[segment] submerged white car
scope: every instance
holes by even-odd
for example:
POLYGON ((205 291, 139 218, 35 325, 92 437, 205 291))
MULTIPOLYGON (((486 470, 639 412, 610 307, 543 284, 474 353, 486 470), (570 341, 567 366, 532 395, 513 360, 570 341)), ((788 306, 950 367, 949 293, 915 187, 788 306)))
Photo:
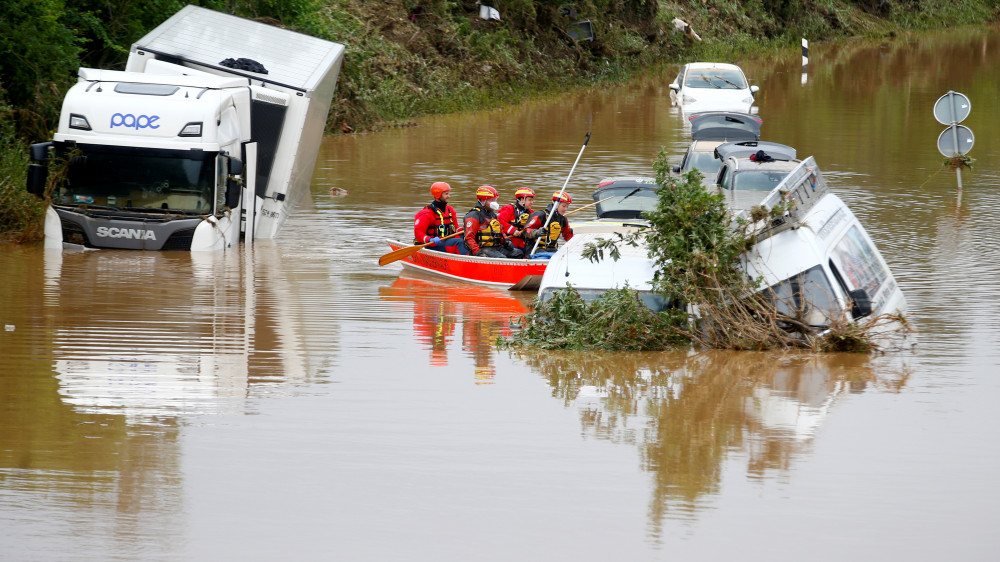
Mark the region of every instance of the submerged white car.
POLYGON ((755 95, 759 90, 758 86, 749 84, 742 70, 736 65, 724 63, 697 62, 684 65, 675 80, 669 85, 671 101, 687 115, 710 111, 731 111, 745 113, 756 113, 755 95))

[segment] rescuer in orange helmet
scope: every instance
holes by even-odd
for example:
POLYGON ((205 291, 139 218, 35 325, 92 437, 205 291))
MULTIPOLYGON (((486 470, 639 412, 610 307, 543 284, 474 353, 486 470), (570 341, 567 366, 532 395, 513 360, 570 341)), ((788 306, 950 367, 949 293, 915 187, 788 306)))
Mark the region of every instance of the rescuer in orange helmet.
POLYGON ((514 192, 515 202, 501 207, 497 214, 504 234, 510 238, 514 246, 523 250, 526 244, 527 233, 525 229, 530 218, 535 194, 533 190, 527 187, 520 187, 514 192))
POLYGON ((464 219, 464 236, 465 246, 470 254, 478 256, 502 258, 520 258, 524 256, 523 251, 515 247, 504 233, 496 213, 499 208, 497 200, 499 195, 496 189, 491 186, 485 185, 478 188, 476 193, 477 205, 467 213, 464 219))
POLYGON ((455 237, 442 240, 442 238, 456 233, 458 229, 458 222, 457 215, 453 207, 448 204, 451 190, 450 185, 445 182, 436 182, 431 185, 430 191, 434 199, 431 203, 416 213, 414 225, 414 244, 421 244, 433 243, 428 249, 450 253, 465 253, 460 237, 455 237))
POLYGON ((570 194, 564 191, 560 191, 553 194, 551 203, 546 207, 545 211, 538 211, 533 213, 526 227, 529 239, 540 238, 537 250, 541 252, 554 252, 557 248, 557 243, 560 236, 568 242, 573 236, 573 232, 565 215, 572 200, 570 194))

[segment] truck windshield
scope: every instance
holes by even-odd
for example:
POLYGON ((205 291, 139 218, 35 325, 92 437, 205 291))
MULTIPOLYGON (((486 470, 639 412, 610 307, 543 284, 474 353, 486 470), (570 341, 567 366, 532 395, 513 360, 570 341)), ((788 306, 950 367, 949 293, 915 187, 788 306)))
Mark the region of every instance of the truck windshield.
POLYGON ((62 205, 107 207, 140 211, 175 212, 189 214, 212 214, 215 209, 217 183, 223 167, 217 160, 217 152, 138 149, 123 147, 76 145, 78 150, 66 151, 70 158, 66 183, 53 195, 53 204, 62 205))

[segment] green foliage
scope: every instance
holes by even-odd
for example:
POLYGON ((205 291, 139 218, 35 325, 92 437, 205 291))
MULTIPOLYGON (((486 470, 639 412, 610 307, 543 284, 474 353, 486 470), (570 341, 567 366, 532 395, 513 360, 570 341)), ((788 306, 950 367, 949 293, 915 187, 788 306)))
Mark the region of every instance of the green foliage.
POLYGON ((646 215, 651 225, 646 240, 650 255, 655 261, 657 272, 653 286, 664 295, 673 295, 687 302, 698 302, 706 298, 716 299, 719 288, 728 287, 744 293, 754 288, 738 267, 740 258, 747 250, 750 244, 745 228, 734 228, 722 194, 708 192, 701 184, 701 174, 696 171, 689 172, 680 180, 669 174, 670 167, 664 148, 653 164, 661 187, 657 192, 659 199, 657 207, 646 215))
POLYGON ((544 349, 645 351, 669 349, 685 341, 679 329, 687 319, 681 311, 655 313, 644 306, 634 290, 627 287, 608 291, 595 301, 585 302, 576 290, 570 287, 555 292, 551 298, 536 305, 532 312, 521 317, 520 328, 508 339, 498 338, 498 345, 509 347, 536 347, 544 349))
POLYGON ((29 162, 27 151, 24 144, 15 133, 11 114, 13 110, 3 101, 3 91, 0 89, 0 239, 11 239, 21 242, 36 240, 41 237, 42 218, 44 214, 44 208, 41 199, 28 193, 25 188, 26 180, 26 172, 29 162))

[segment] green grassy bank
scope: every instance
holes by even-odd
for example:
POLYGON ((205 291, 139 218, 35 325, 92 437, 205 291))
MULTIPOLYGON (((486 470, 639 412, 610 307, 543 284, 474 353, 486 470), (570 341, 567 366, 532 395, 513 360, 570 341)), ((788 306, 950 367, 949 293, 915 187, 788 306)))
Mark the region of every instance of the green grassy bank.
MULTIPOLYGON (((889 36, 899 31, 939 28, 996 21, 1000 16, 996 0, 695 0, 680 1, 622 0, 541 1, 507 0, 491 2, 500 10, 501 21, 482 20, 475 1, 417 0, 390 1, 350 0, 197 0, 190 3, 265 21, 345 44, 348 50, 327 128, 332 133, 367 131, 406 124, 422 115, 493 108, 575 88, 624 80, 647 69, 693 59, 722 61, 766 54, 778 49, 797 49, 800 36, 816 41, 855 36, 889 36), (572 37, 575 22, 590 21, 594 41, 577 41, 572 37), (700 39, 675 31, 674 18, 688 22, 700 39)), ((74 80, 78 66, 122 69, 130 44, 189 2, 177 0, 121 4, 112 8, 100 0, 11 0, 0 4, 0 236, 30 241, 39 238, 42 205, 24 194, 27 144, 51 138, 63 95, 74 80)))

